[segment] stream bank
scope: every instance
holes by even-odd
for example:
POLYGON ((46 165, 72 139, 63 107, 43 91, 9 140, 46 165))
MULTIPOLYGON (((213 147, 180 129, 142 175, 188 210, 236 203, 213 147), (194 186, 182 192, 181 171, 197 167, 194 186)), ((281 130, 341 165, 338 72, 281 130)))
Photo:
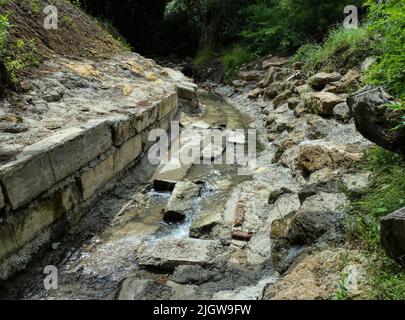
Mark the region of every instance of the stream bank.
MULTIPOLYGON (((313 89, 306 78, 298 72, 287 67, 285 59, 271 58, 255 69, 242 72, 232 86, 207 84, 212 93, 199 93, 199 99, 205 110, 202 115, 179 113, 178 120, 186 127, 203 123, 210 127, 222 125, 229 129, 256 128, 259 147, 256 166, 250 176, 237 176, 235 166, 219 165, 193 165, 177 185, 179 190, 155 191, 151 182, 158 168, 149 164, 146 158, 121 180, 110 194, 106 195, 67 236, 47 250, 24 272, 6 284, 0 297, 31 299, 281 299, 336 299, 342 291, 352 298, 360 297, 366 285, 362 254, 355 247, 345 247, 344 219, 349 206, 348 193, 360 192, 369 185, 369 174, 356 170, 363 153, 372 145, 358 133, 344 103, 347 94, 313 89), (59 272, 59 289, 52 291, 43 290, 43 267, 50 264, 57 265, 59 272), (174 194, 179 195, 181 207, 186 218, 181 223, 168 223, 163 220, 174 194), (195 188, 200 191, 192 195, 195 188)), ((335 75, 319 75, 325 88, 334 81, 334 90, 350 76, 335 75)))

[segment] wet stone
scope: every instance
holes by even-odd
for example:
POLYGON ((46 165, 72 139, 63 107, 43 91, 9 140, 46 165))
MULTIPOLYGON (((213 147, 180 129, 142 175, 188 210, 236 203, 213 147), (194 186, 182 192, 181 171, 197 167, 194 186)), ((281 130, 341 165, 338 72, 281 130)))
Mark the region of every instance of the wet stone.
POLYGON ((187 238, 183 239, 165 238, 153 243, 146 243, 139 249, 138 256, 138 262, 141 267, 164 270, 170 271, 174 270, 177 266, 184 265, 197 265, 206 266, 215 264, 216 260, 222 251, 222 247, 219 241, 193 239, 187 238))
POLYGON ((188 214, 191 214, 195 209, 195 203, 200 194, 201 186, 190 182, 178 182, 175 187, 164 214, 164 220, 168 222, 178 222, 184 220, 188 214))

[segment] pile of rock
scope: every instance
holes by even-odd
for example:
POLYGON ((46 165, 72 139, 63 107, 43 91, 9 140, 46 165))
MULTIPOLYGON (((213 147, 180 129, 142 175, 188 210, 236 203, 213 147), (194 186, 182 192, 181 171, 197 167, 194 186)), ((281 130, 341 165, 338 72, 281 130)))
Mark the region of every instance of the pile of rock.
MULTIPOLYGON (((272 160, 274 167, 267 166, 267 172, 253 177, 261 180, 269 191, 267 218, 258 233, 268 228, 270 236, 271 256, 272 265, 282 276, 278 282, 270 284, 265 291, 265 299, 331 299, 339 286, 340 276, 343 271, 342 257, 344 253, 344 224, 345 214, 349 206, 348 193, 357 194, 365 191, 370 183, 370 174, 362 172, 356 169, 365 151, 373 145, 358 132, 346 99, 361 86, 361 77, 358 71, 350 70, 345 74, 320 72, 308 77, 296 65, 289 67, 285 59, 274 65, 270 62, 278 59, 272 58, 263 63, 262 69, 255 71, 244 71, 242 80, 249 83, 244 87, 247 104, 256 105, 261 115, 261 120, 267 130, 264 137, 275 150, 272 160), (252 75, 247 79, 246 74, 252 75)), ((359 286, 351 286, 351 281, 359 281, 362 273, 358 264, 360 257, 358 252, 349 249, 349 264, 347 272, 351 280, 347 285, 348 293, 354 296, 360 293, 359 286)))

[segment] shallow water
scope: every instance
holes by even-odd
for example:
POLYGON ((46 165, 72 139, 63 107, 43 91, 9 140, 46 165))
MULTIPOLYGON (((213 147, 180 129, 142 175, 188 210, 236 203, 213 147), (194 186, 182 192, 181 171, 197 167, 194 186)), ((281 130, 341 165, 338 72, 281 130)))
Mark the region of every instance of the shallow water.
MULTIPOLYGON (((4 284, 0 290, 0 298, 41 299, 113 299, 122 280, 137 268, 136 255, 137 248, 146 242, 152 242, 166 237, 185 238, 190 236, 190 227, 193 219, 204 211, 223 210, 233 188, 240 183, 250 178, 250 176, 238 176, 236 165, 193 165, 186 176, 187 180, 204 182, 201 197, 196 199, 193 214, 180 224, 168 224, 162 221, 162 214, 170 197, 170 193, 154 191, 148 182, 156 168, 143 159, 141 163, 120 182, 114 190, 98 203, 72 231, 61 240, 56 249, 48 249, 22 273, 4 284), (43 280, 45 276, 42 271, 45 265, 57 265, 59 272, 59 290, 48 291, 43 288, 43 280)), ((205 107, 201 120, 213 126, 225 124, 229 129, 246 129, 250 122, 249 117, 241 114, 231 105, 213 93, 199 93, 199 99, 205 107)))

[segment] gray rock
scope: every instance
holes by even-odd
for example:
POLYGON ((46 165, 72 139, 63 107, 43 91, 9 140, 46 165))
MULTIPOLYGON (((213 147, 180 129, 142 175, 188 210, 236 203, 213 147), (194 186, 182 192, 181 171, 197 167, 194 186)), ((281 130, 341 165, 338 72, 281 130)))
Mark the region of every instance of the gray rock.
POLYGON ((171 280, 179 284, 195 284, 199 285, 207 282, 215 278, 216 274, 215 270, 208 269, 197 265, 181 265, 176 267, 172 276, 171 275, 171 280))
POLYGON ((204 266, 213 265, 219 258, 222 252, 222 247, 219 241, 192 239, 187 238, 185 239, 165 238, 153 243, 146 242, 138 251, 138 262, 141 267, 162 269, 170 271, 181 265, 199 265, 204 266))
POLYGON ((329 73, 321 72, 316 74, 309 78, 309 83, 313 89, 318 90, 322 90, 328 83, 336 81, 340 79, 341 75, 338 73, 329 73))
POLYGON ((281 67, 285 65, 289 62, 289 58, 284 57, 280 57, 274 56, 264 61, 262 65, 263 70, 266 70, 272 67, 281 67))
POLYGON ((333 111, 336 106, 344 101, 342 98, 333 93, 327 92, 314 92, 312 93, 307 93, 302 96, 306 107, 308 111, 315 113, 322 116, 333 116, 333 111))
POLYGON ((126 278, 123 282, 119 291, 117 295, 117 300, 166 300, 170 298, 172 294, 172 288, 166 285, 157 283, 151 280, 146 280, 135 278, 126 278))
POLYGON ((348 106, 346 102, 342 102, 334 107, 333 114, 333 115, 335 119, 340 121, 347 122, 352 118, 349 107, 348 106))
POLYGON ((243 71, 239 72, 238 77, 240 80, 245 81, 260 81, 262 75, 263 74, 259 71, 251 70, 253 71, 243 71))
POLYGON ((321 192, 326 193, 339 193, 340 191, 338 182, 335 180, 331 180, 326 182, 321 182, 309 185, 304 186, 300 191, 298 195, 301 202, 301 203, 305 202, 306 199, 315 195, 321 192))
POLYGON ((303 211, 295 215, 291 222, 287 237, 290 244, 303 246, 304 245, 310 245, 318 241, 322 236, 324 240, 341 240, 343 228, 343 214, 339 212, 327 211, 329 212, 309 211, 303 211))
POLYGON ((368 86, 363 88, 347 99, 348 104, 355 121, 356 129, 366 138, 380 146, 391 151, 405 155, 405 128, 401 128, 397 130, 392 130, 402 122, 403 113, 399 111, 395 111, 387 105, 394 103, 393 98, 388 95, 382 88, 375 88, 368 86))
POLYGON ((301 212, 345 212, 349 205, 349 201, 344 193, 329 193, 321 192, 316 195, 308 198, 307 198, 302 205, 299 210, 301 212))
POLYGON ((405 207, 399 210, 382 218, 381 221, 381 241, 383 246, 389 255, 396 261, 403 266, 405 266, 405 207))
POLYGON ((347 174, 343 175, 342 180, 343 184, 347 190, 348 191, 352 193, 359 194, 363 193, 369 186, 370 184, 371 172, 367 172, 365 173, 347 174))
POLYGON ((56 102, 60 101, 63 97, 64 95, 64 91, 62 90, 56 90, 51 92, 50 92, 43 96, 43 98, 46 102, 50 103, 51 102, 56 102))
POLYGON ((210 234, 216 226, 220 225, 222 221, 222 216, 220 211, 216 210, 205 212, 202 213, 194 219, 191 226, 190 233, 191 237, 196 238, 202 238, 210 235, 210 234))
POLYGON ((170 198, 164 214, 164 220, 168 222, 178 222, 184 220, 186 216, 194 211, 196 199, 200 196, 201 185, 198 185, 191 182, 184 182, 182 181, 177 183, 170 198))
POLYGON ((29 128, 26 124, 20 123, 4 122, 0 122, 0 132, 11 133, 17 134, 18 133, 25 132, 29 130, 29 128))
POLYGON ((272 83, 264 90, 264 98, 267 99, 273 99, 276 97, 281 93, 286 90, 290 88, 291 84, 284 81, 276 81, 272 83))

